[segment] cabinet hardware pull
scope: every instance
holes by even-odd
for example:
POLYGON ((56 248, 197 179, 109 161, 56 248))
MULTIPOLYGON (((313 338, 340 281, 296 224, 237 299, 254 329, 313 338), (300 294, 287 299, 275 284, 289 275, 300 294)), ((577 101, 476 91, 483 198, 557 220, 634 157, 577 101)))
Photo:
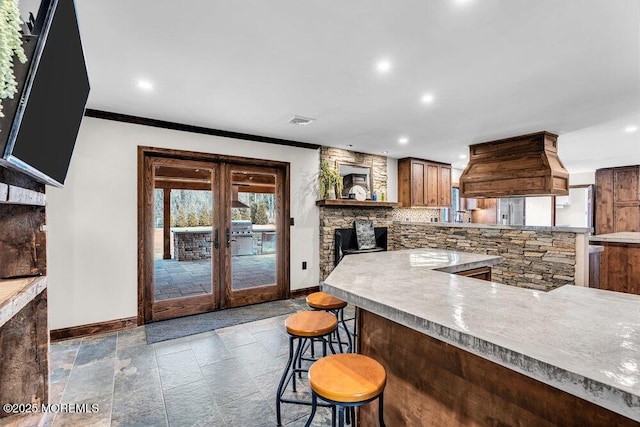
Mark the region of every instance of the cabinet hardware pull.
POLYGON ((228 227, 226 230, 226 247, 229 248, 230 246, 230 240, 231 242, 230 235, 230 230, 228 227))
POLYGON ((217 249, 219 248, 219 231, 216 227, 215 231, 214 244, 214 248, 217 249))

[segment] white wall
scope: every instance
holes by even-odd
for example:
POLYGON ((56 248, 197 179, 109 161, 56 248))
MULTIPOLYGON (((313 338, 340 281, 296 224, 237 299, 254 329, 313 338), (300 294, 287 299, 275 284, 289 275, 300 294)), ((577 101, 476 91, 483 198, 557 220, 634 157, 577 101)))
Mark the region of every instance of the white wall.
POLYGON ((398 180, 397 159, 393 158, 387 158, 387 201, 392 202, 398 202, 398 180))
POLYGON ((595 172, 586 172, 582 173, 574 173, 570 174, 569 181, 570 186, 578 185, 584 185, 595 184, 595 172))
POLYGON ((64 189, 47 187, 47 239, 49 287, 48 291, 50 329, 56 329, 137 316, 137 149, 138 145, 215 153, 290 162, 290 187, 291 216, 295 218, 295 226, 291 227, 291 290, 319 285, 319 215, 316 205, 316 173, 319 161, 319 151, 176 131, 84 117, 64 189), (307 261, 308 270, 301 270, 302 261, 307 261))
POLYGON ((589 189, 585 187, 581 187, 579 188, 570 188, 569 191, 568 204, 561 204, 556 206, 556 226, 586 227, 588 227, 588 201, 589 189))
POLYGON ((538 197, 525 197, 525 225, 530 226, 551 226, 552 222, 552 197, 548 196, 542 196, 538 197))

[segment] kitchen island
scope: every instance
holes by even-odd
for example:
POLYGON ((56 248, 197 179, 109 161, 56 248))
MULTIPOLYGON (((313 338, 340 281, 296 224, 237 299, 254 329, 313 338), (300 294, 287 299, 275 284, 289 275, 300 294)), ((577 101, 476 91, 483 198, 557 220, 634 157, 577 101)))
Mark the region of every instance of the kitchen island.
POLYGON ((602 289, 635 294, 640 294, 640 232, 618 232, 591 236, 590 241, 595 244, 603 246, 604 248, 600 255, 600 278, 599 287, 602 289))
MULTIPOLYGON (((414 249, 346 256, 324 282, 323 290, 356 306, 359 314, 359 351, 380 361, 387 369, 388 381, 385 396, 385 414, 387 425, 636 425, 640 420, 640 318, 637 313, 640 297, 568 285, 546 292, 478 280, 448 273, 496 263, 499 257, 443 250, 414 249)), ((362 425, 374 425, 375 407, 361 410, 362 425)))

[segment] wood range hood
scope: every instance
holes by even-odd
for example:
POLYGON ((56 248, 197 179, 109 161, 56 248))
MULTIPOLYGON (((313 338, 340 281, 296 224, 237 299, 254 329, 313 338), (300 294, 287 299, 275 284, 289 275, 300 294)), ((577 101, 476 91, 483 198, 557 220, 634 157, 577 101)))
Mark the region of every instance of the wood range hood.
POLYGON ((569 185, 569 174, 558 157, 557 150, 557 135, 544 131, 536 133, 478 144, 470 145, 469 163, 460 177, 460 192, 462 197, 479 198, 511 197, 518 196, 552 196, 568 195, 569 185))

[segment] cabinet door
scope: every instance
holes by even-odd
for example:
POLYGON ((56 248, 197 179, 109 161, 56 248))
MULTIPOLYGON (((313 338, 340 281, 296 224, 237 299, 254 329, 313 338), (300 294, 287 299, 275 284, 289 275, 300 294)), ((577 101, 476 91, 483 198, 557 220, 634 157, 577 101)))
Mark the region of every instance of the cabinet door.
POLYGON ((639 168, 637 167, 631 167, 627 168, 613 169, 613 195, 615 203, 638 202, 640 197, 639 193, 640 189, 639 168))
POLYGON ((596 171, 596 192, 595 215, 595 230, 596 234, 604 234, 614 232, 614 217, 613 213, 614 207, 613 169, 602 169, 596 171))
POLYGON ((439 165, 427 164, 426 167, 425 188, 426 206, 439 206, 439 165))
POLYGON ((640 232, 640 205, 636 204, 623 205, 617 204, 614 207, 614 232, 640 232))
POLYGON ((443 166, 439 166, 439 206, 452 206, 451 194, 452 196, 451 179, 451 168, 443 166))
POLYGON ((425 196, 425 176, 426 178, 425 164, 421 162, 412 161, 411 166, 411 206, 424 206, 426 201, 425 196))

